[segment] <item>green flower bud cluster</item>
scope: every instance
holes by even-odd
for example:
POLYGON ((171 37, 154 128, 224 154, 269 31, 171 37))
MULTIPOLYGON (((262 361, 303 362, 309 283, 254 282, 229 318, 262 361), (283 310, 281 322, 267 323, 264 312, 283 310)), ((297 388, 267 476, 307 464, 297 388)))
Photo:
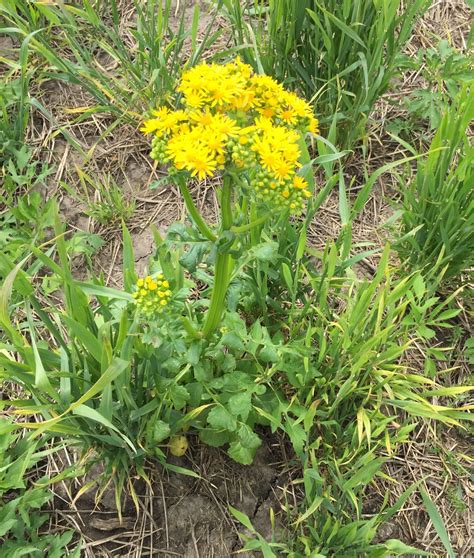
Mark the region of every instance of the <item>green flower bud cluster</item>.
POLYGON ((228 146, 231 153, 232 161, 237 167, 242 168, 250 168, 255 165, 256 160, 256 156, 255 152, 251 149, 252 141, 245 136, 241 136, 240 138, 232 139, 229 142, 228 146))
POLYGON ((166 138, 155 136, 152 140, 151 145, 152 149, 150 154, 151 158, 159 162, 166 162, 168 159, 166 152, 167 142, 166 138))
POLYGON ((298 176, 290 177, 284 180, 276 180, 271 173, 260 167, 251 183, 254 193, 256 199, 266 203, 271 206, 289 210, 294 214, 298 214, 302 212, 305 206, 306 201, 312 195, 308 189, 306 181, 298 176))
POLYGON ((169 283, 165 278, 163 274, 159 274, 154 278, 150 275, 143 278, 138 278, 136 285, 136 290, 132 295, 135 301, 138 311, 149 318, 155 317, 163 312, 169 303, 172 292, 169 288, 169 283))

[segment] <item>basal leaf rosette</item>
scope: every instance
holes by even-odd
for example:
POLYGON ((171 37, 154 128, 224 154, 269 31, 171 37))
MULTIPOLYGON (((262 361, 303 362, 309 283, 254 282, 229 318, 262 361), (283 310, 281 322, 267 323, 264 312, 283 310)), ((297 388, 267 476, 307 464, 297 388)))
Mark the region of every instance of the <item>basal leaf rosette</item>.
POLYGON ((302 136, 308 132, 318 134, 318 122, 310 105, 295 94, 287 91, 269 76, 254 74, 251 67, 238 59, 225 65, 211 64, 201 64, 183 73, 181 81, 177 89, 179 93, 179 108, 175 109, 163 106, 153 112, 153 118, 145 121, 141 131, 153 135, 151 157, 160 163, 169 165, 170 174, 181 172, 201 180, 224 172, 237 175, 241 184, 245 183, 255 198, 276 208, 287 209, 294 213, 300 212, 311 195, 306 181, 299 174, 301 149, 299 145, 302 136))

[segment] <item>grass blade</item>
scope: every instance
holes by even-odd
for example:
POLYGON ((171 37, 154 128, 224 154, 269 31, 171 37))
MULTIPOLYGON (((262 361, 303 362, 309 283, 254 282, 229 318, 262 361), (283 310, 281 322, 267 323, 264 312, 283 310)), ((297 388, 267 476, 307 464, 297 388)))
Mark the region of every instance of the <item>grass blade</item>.
POLYGON ((447 531, 442 518, 437 508, 426 491, 420 487, 420 492, 426 510, 440 539, 442 542, 448 554, 449 558, 456 558, 456 555, 451 544, 447 531))

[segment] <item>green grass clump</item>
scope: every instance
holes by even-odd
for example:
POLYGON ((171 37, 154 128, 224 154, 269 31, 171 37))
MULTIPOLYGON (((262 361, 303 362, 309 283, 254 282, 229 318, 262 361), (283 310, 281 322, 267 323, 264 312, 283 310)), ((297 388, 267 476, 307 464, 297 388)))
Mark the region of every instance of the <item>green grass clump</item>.
POLYGON ((358 279, 339 256, 337 245, 332 245, 318 257, 317 272, 306 257, 300 264, 306 278, 301 278, 303 292, 299 302, 281 322, 292 324, 286 343, 277 343, 278 333, 272 339, 276 356, 272 368, 274 390, 280 381, 291 385, 291 398, 279 396, 279 412, 267 417, 272 426, 285 432, 302 467, 302 478, 296 483, 302 486, 305 498, 297 505, 287 501, 289 533, 283 542, 276 532, 273 540, 263 539, 243 514, 235 509, 230 511, 253 533, 246 541, 246 549, 258 549, 270 557, 285 555, 296 557, 315 554, 323 556, 372 557, 410 555, 424 555, 422 551, 395 540, 373 542, 379 527, 393 516, 419 487, 420 482, 411 487, 390 507, 388 493, 371 519, 364 518, 363 510, 366 488, 378 478, 385 478, 383 467, 405 442, 422 417, 453 424, 470 416, 461 410, 431 406, 430 395, 453 395, 471 389, 467 387, 445 388, 434 379, 425 377, 422 370, 410 370, 404 361, 416 336, 419 344, 423 342, 426 325, 439 328, 446 326, 443 311, 449 303, 433 296, 433 290, 425 288, 420 272, 398 279, 397 270, 387 262, 390 252, 387 246, 374 276, 369 279, 358 279), (400 425, 400 410, 408 414, 400 425))
POLYGON ((13 267, 15 262, 22 258, 28 251, 28 245, 38 243, 45 239, 47 229, 52 225, 51 214, 52 204, 44 199, 40 192, 51 170, 48 165, 39 161, 33 148, 26 143, 28 127, 33 110, 46 111, 30 91, 33 78, 39 79, 36 67, 31 62, 29 55, 29 39, 26 39, 6 57, 1 60, 7 69, 0 83, 0 280, 3 280, 13 267))
POLYGON ((474 117, 474 98, 471 84, 463 89, 453 103, 451 107, 447 107, 439 128, 433 139, 426 159, 419 159, 415 173, 410 177, 401 179, 399 184, 401 203, 401 219, 400 236, 395 246, 406 269, 430 269, 437 265, 444 269, 445 280, 456 280, 474 265, 474 148, 469 134, 470 126, 474 117))
POLYGON ((82 170, 78 168, 77 171, 79 178, 80 188, 76 189, 63 182, 62 185, 71 196, 85 205, 85 213, 99 223, 103 225, 111 225, 129 221, 133 215, 135 210, 135 201, 125 195, 121 187, 117 184, 112 175, 106 174, 99 176, 91 176, 82 170))
POLYGON ((91 114, 110 112, 117 118, 121 117, 134 122, 140 121, 143 112, 152 105, 167 98, 184 67, 191 66, 199 60, 204 50, 214 43, 221 32, 212 30, 214 22, 212 18, 203 34, 198 39, 199 7, 195 5, 191 25, 187 26, 183 8, 174 22, 172 0, 155 0, 144 2, 134 1, 136 21, 126 38, 121 25, 120 6, 116 0, 105 3, 83 2, 79 5, 33 4, 24 0, 5 0, 0 7, 0 13, 9 25, 8 32, 21 39, 28 37, 30 50, 39 56, 46 64, 46 77, 81 85, 95 100, 85 109, 81 119, 91 114))
POLYGON ((401 5, 400 0, 385 0, 378 2, 359 0, 271 0, 267 3, 259 0, 243 3, 238 0, 225 0, 224 4, 231 23, 236 46, 244 60, 263 73, 267 73, 314 100, 317 114, 321 117, 323 136, 334 119, 338 125, 337 145, 344 148, 350 147, 364 136, 366 122, 377 100, 386 90, 397 68, 397 57, 410 35, 416 19, 431 3, 427 0, 417 0, 401 5))
MULTIPOLYGON (((0 554, 6 557, 28 556, 32 558, 41 558, 45 556, 57 557, 64 556, 75 532, 70 530, 59 533, 49 533, 45 531, 48 515, 44 509, 53 498, 53 494, 49 487, 54 480, 44 477, 32 483, 28 478, 29 475, 34 476, 36 465, 49 454, 54 453, 55 449, 40 449, 39 444, 40 440, 22 436, 13 423, 1 417, 0 422, 0 554)), ((71 550, 66 555, 78 558, 80 554, 80 545, 71 550)), ((61 478, 67 478, 73 471, 65 471, 61 478)))

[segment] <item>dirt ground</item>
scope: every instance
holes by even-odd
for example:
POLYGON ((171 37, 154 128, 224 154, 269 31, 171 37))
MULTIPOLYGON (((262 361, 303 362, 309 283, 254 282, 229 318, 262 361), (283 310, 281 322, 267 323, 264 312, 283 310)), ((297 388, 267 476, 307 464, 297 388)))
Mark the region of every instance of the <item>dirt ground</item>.
MULTIPOLYGON (((278 511, 284 500, 294 500, 290 481, 296 469, 284 441, 276 438, 267 441, 260 447, 252 467, 242 466, 230 460, 222 450, 204 446, 191 438, 191 451, 182 458, 169 457, 169 463, 192 470, 198 474, 200 479, 177 473, 171 473, 154 464, 150 464, 146 471, 151 481, 151 486, 142 481, 136 483, 135 488, 139 497, 139 514, 130 498, 124 495, 123 520, 119 523, 112 489, 106 491, 99 505, 95 504, 95 490, 91 489, 77 500, 73 510, 68 503, 78 488, 65 484, 57 487, 55 518, 60 525, 74 528, 86 539, 85 556, 122 556, 211 557, 220 558, 233 555, 241 546, 237 529, 228 512, 228 506, 232 505, 247 514, 258 531, 265 536, 271 537, 270 507, 278 511)), ((89 473, 88 479, 101 472, 99 467, 89 473)), ((277 519, 276 530, 283 529, 277 519)))
MULTIPOLYGON (((223 558, 231 556, 242 547, 237 533, 242 530, 229 515, 229 504, 244 512, 263 535, 271 536, 270 507, 277 515, 277 532, 285 524, 286 512, 300 497, 290 481, 298 476, 298 469, 284 440, 277 437, 267 437, 252 466, 241 466, 227 458, 224 451, 204 446, 191 438, 189 454, 181 458, 170 458, 172 463, 196 471, 200 479, 168 472, 149 463, 150 485, 138 483, 139 509, 124 494, 123 524, 119 524, 112 492, 106 491, 99 506, 94 503, 94 489, 74 501, 80 486, 77 481, 57 486, 54 507, 51 511, 51 529, 73 528, 85 541, 84 557, 110 557, 223 558)), ((54 115, 55 123, 46 122, 40 113, 34 115, 29 140, 41 158, 57 170, 48 179, 46 195, 59 197, 63 217, 71 228, 100 234, 107 242, 94 258, 95 271, 103 273, 108 285, 121 287, 121 224, 101 226, 86 215, 84 201, 68 194, 62 186, 62 181, 80 192, 77 167, 97 178, 111 173, 127 199, 135 200, 136 210, 128 225, 134 243, 137 271, 143 272, 154 249, 150 225, 154 224, 163 231, 170 223, 186 218, 178 191, 169 186, 149 187, 161 177, 149 156, 149 142, 129 124, 120 125, 104 138, 100 136, 110 121, 108 114, 99 114, 70 127, 70 131, 87 156, 80 155, 61 135, 59 130, 73 121, 72 109, 93 104, 88 95, 80 86, 46 81, 35 93, 54 115)), ((467 435, 428 424, 420 427, 409 444, 388 465, 387 472, 396 482, 382 481, 368 490, 376 501, 388 489, 394 499, 421 476, 428 476, 431 496, 441 512, 459 557, 468 558, 474 546, 472 524, 474 486, 468 473, 470 440, 467 435)), ((417 48, 431 46, 436 42, 436 35, 448 38, 463 49, 470 24, 470 9, 460 0, 437 0, 420 23, 406 51, 413 54, 417 48)), ((421 85, 419 75, 412 71, 378 103, 369 134, 369 164, 374 168, 402 154, 382 131, 386 121, 403 114, 400 98, 421 85)), ((417 500, 411 499, 398 516, 379 533, 380 539, 397 537, 441 557, 446 555, 431 522, 417 500)), ((392 212, 389 200, 394 178, 388 174, 380 179, 366 208, 354 226, 354 241, 381 244, 387 233, 381 225, 392 212)), ((319 246, 338 233, 339 225, 338 198, 335 192, 319 211, 312 229, 312 241, 319 246)), ((216 213, 213 183, 194 191, 197 203, 210 218, 216 213)), ((64 454, 63 459, 50 460, 46 471, 53 474, 66 465, 71 456, 64 454)), ((358 173, 357 154, 346 172, 358 173)), ((124 8, 124 18, 133 18, 133 10, 124 8)))

